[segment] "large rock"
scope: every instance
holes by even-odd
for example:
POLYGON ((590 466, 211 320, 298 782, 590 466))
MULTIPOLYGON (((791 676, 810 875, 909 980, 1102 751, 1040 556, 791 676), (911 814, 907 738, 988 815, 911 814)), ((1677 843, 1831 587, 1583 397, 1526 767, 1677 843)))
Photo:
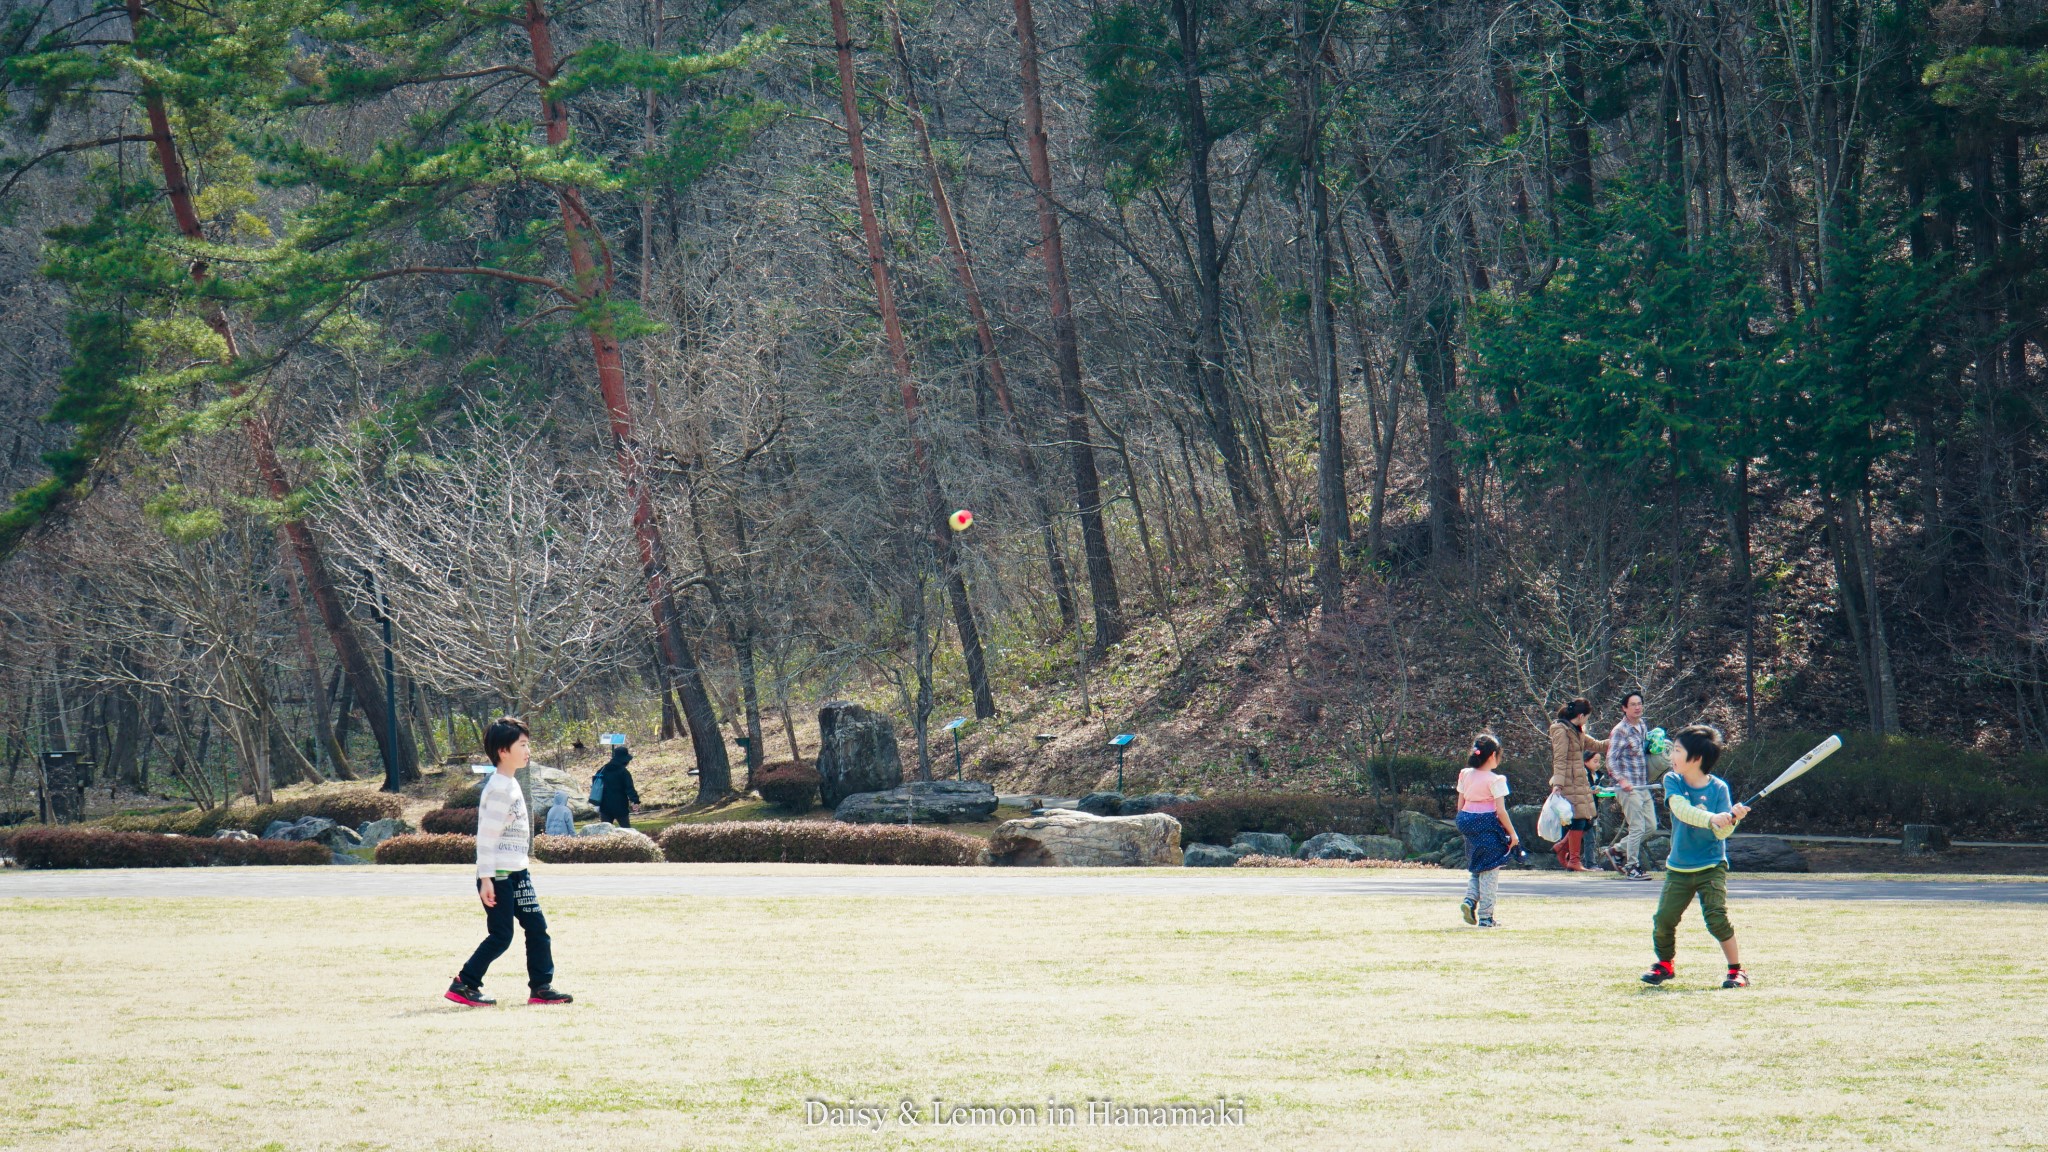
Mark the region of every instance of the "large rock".
POLYGON ((1098 816, 1109 816, 1122 814, 1121 807, 1125 799, 1122 793, 1113 791, 1097 791, 1080 798, 1076 805, 1077 810, 1098 816))
POLYGON ((1365 849, 1353 838, 1342 833, 1326 832, 1312 837, 1303 843, 1296 852, 1297 857, 1304 860, 1358 860, 1367 858, 1365 849))
POLYGON ((1249 832, 1239 832, 1234 838, 1232 847, 1241 849, 1248 854, 1255 854, 1276 857, 1288 857, 1293 855, 1294 846, 1290 837, 1283 833, 1249 832))
POLYGON ((345 826, 330 822, 329 826, 314 834, 310 839, 325 845, 335 852, 339 853, 361 846, 362 839, 356 831, 345 826))
POLYGON ((358 827, 357 832, 363 847, 372 847, 396 836, 410 833, 414 828, 401 818, 386 818, 378 820, 365 822, 358 827))
POLYGON ((1161 811, 1170 806, 1195 802, 1198 798, 1192 794, 1182 795, 1166 792, 1159 792, 1123 799, 1117 814, 1128 816, 1141 815, 1161 811))
POLYGON ((1509 810, 1511 822, 1522 844, 1534 854, 1542 843, 1537 835, 1537 826, 1540 815, 1540 805, 1513 805, 1509 810))
POLYGON ((265 830, 262 839, 298 842, 317 840, 337 826, 333 820, 316 816, 305 816, 294 822, 273 821, 265 830))
POLYGON ((1399 860, 1404 857, 1404 844, 1394 837, 1371 835, 1365 835, 1352 838, 1364 853, 1364 859, 1374 859, 1399 860))
POLYGON ((1908 824, 1903 827, 1901 847, 1907 855, 1920 855, 1948 851, 1952 844, 1947 827, 1927 824, 1908 824))
POLYGON ((605 836, 610 835, 620 830, 617 826, 607 822, 594 822, 581 827, 576 834, 585 837, 605 836))
POLYGON ((1183 854, 1183 864, 1188 867, 1232 867, 1245 853, 1238 849, 1206 844, 1195 844, 1187 847, 1183 854))
POLYGON ((1397 817, 1396 826, 1400 838, 1410 853, 1421 856, 1429 856, 1439 854, 1446 844, 1461 839, 1455 823, 1428 816, 1422 813, 1410 810, 1401 812, 1397 817))
POLYGON ((843 800, 854 794, 885 791, 903 784, 901 760, 892 721, 849 701, 832 701, 820 708, 818 720, 821 746, 816 760, 822 804, 836 809, 843 800))
POLYGON ((245 830, 229 828, 220 830, 215 833, 213 838, 219 840, 252 841, 259 839, 256 835, 245 830))
POLYGON ((988 845, 992 864, 1014 866, 1151 866, 1183 864, 1179 821, 1161 812, 1135 816, 1098 817, 1077 811, 1060 811, 1046 815, 1008 821, 997 828, 988 845))
POLYGON ((1653 868, 1661 868, 1668 857, 1671 842, 1668 834, 1659 833, 1646 838, 1643 847, 1643 854, 1648 867, 1653 868))
POLYGON ((1738 836, 1729 838, 1726 845, 1730 871, 1751 872, 1809 872, 1810 867, 1803 855, 1787 841, 1770 836, 1738 836))
POLYGON ((969 823, 986 820, 995 810, 999 802, 991 784, 977 781, 918 781, 888 790, 853 794, 846 797, 836 805, 835 819, 849 823, 969 823))

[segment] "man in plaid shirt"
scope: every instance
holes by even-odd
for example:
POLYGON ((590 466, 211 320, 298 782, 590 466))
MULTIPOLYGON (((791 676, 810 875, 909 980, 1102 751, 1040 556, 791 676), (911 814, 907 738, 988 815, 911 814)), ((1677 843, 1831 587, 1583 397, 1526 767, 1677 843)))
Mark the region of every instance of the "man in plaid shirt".
POLYGON ((1625 868, 1625 877, 1632 880, 1649 880, 1641 865, 1642 845, 1657 827, 1655 804, 1650 792, 1646 748, 1647 730, 1643 722, 1644 702, 1640 692, 1631 692, 1624 698, 1623 719, 1612 728, 1607 758, 1610 772, 1615 781, 1627 829, 1619 846, 1609 846, 1606 851, 1618 870, 1625 868))

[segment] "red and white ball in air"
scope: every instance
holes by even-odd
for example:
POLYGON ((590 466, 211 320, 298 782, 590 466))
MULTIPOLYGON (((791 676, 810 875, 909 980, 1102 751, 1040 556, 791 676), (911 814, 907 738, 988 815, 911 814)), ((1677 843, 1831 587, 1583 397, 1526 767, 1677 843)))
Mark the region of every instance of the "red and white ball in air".
POLYGON ((948 525, 954 532, 963 532, 971 526, 974 520, 974 515, 969 509, 958 509, 948 517, 948 525))

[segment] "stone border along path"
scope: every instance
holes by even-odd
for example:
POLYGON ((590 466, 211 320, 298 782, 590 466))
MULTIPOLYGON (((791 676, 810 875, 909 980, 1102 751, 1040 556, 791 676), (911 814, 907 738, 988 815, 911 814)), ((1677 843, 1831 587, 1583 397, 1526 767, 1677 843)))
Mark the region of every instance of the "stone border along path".
MULTIPOLYGON (((1400 896, 1454 900, 1466 880, 1463 872, 1257 869, 1044 869, 724 865, 717 871, 686 870, 701 866, 585 866, 555 866, 536 872, 537 887, 547 897, 709 898, 1130 896, 1135 897, 1278 896, 1400 896)), ((0 872, 0 898, 56 900, 122 898, 457 898, 468 894, 469 873, 455 869, 387 866, 354 868, 258 867, 0 872)), ((1810 878, 1780 875, 1731 875, 1729 893, 1742 899, 1874 900, 2048 904, 2048 880, 1810 878)), ((1626 882, 1605 874, 1583 877, 1510 871, 1500 885, 1504 896, 1655 900, 1662 884, 1626 882)))

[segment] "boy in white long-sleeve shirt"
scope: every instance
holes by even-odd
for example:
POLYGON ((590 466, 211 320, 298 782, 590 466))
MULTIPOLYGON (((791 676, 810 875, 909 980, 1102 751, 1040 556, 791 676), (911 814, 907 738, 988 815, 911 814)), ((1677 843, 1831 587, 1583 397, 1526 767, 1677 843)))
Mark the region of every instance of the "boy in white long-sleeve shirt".
POLYGON ((553 966, 550 937, 527 869, 532 817, 515 775, 529 763, 530 731, 515 717, 500 717, 485 731, 483 748, 495 766, 481 792, 477 833, 477 889, 487 916, 487 935, 450 985, 445 998, 471 1007, 490 1006, 497 1002, 481 993, 481 985, 488 966, 510 947, 515 919, 524 932, 531 1004, 567 1004, 574 998, 552 988, 553 966))

